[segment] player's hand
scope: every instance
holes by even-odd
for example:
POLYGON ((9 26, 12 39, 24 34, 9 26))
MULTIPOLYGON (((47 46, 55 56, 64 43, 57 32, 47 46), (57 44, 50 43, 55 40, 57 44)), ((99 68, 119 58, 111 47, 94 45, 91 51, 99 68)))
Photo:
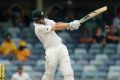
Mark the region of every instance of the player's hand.
POLYGON ((75 30, 79 28, 81 24, 80 23, 78 20, 74 20, 73 22, 70 22, 70 30, 75 30))

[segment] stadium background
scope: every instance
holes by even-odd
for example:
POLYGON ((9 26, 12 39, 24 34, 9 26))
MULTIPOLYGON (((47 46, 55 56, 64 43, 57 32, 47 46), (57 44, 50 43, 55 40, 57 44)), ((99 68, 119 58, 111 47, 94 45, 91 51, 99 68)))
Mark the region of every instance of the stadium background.
MULTIPOLYGON (((7 57, 2 53, 1 52, 0 59, 0 63, 2 63, 6 65, 6 80, 9 80, 14 72, 16 71, 16 67, 20 65, 23 65, 25 71, 28 72, 33 80, 40 80, 44 72, 44 50, 42 45, 35 35, 34 32, 34 26, 32 25, 31 14, 32 11, 37 8, 43 10, 47 15, 48 13, 48 18, 55 20, 57 22, 61 21, 65 22, 69 22, 76 19, 79 19, 96 9, 97 9, 106 5, 108 6, 108 10, 107 12, 92 19, 83 24, 82 25, 80 29, 75 31, 69 31, 65 30, 57 32, 67 46, 70 54, 72 65, 74 72, 75 76, 75 80, 120 80, 120 45, 119 41, 120 40, 116 41, 107 42, 107 34, 105 35, 104 39, 106 39, 106 42, 103 44, 102 40, 97 42, 97 40, 95 41, 93 40, 97 38, 93 36, 96 35, 96 31, 99 27, 104 33, 104 27, 107 25, 111 26, 115 17, 115 12, 116 8, 120 5, 120 1, 118 0, 0 0, 0 41, 1 45, 4 40, 5 35, 9 33, 12 37, 13 42, 15 43, 18 48, 19 44, 19 41, 22 40, 26 41, 28 49, 31 51, 31 55, 28 57, 26 61, 21 62, 16 60, 16 57, 12 58, 12 60, 7 57)), ((59 70, 57 70, 56 75, 56 80, 62 80, 62 76, 59 70)), ((120 31, 118 29, 117 33, 118 33, 117 37, 119 37, 120 35, 119 36, 120 31)), ((15 56, 17 55, 12 55, 15 56)))

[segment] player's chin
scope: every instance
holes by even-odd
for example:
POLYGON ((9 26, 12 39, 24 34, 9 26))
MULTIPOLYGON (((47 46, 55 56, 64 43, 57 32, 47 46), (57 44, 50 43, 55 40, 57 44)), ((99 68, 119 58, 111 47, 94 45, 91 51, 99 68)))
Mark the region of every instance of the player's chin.
POLYGON ((45 24, 44 18, 40 19, 36 21, 41 24, 45 24))
POLYGON ((42 18, 38 20, 40 21, 38 22, 44 23, 44 21, 45 23, 44 18, 42 18))

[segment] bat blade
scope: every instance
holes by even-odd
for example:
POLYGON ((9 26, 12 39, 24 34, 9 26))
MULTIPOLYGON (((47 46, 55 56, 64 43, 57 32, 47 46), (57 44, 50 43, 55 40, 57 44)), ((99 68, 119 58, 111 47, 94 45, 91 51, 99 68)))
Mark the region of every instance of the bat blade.
POLYGON ((92 12, 81 19, 78 21, 81 23, 83 23, 88 20, 106 11, 107 11, 107 6, 105 6, 103 7, 98 9, 92 12))

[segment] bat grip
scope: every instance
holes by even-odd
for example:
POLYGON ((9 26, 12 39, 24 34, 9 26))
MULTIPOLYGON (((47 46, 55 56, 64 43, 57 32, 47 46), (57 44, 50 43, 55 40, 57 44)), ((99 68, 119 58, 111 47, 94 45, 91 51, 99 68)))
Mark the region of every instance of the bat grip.
POLYGON ((84 20, 83 22, 81 18, 79 21, 80 24, 84 23, 84 20))
POLYGON ((85 22, 86 21, 88 20, 84 18, 80 19, 79 21, 81 24, 85 22))

